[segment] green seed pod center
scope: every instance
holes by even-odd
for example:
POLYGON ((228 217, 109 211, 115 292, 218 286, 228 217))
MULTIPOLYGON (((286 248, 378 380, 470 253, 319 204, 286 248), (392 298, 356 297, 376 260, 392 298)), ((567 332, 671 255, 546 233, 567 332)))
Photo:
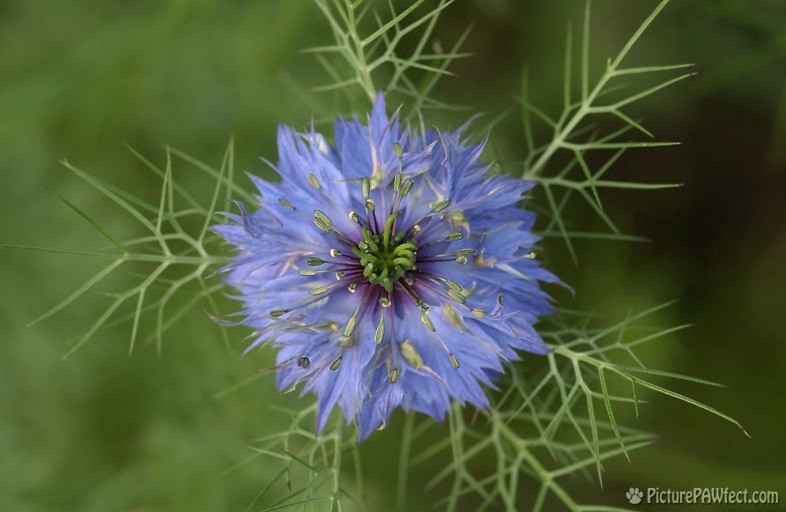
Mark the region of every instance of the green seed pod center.
POLYGON ((415 268, 417 245, 413 237, 404 232, 394 233, 394 224, 399 212, 395 212, 386 219, 382 233, 372 233, 367 227, 362 227, 362 240, 353 248, 353 252, 360 260, 360 265, 364 268, 363 273, 370 283, 381 285, 388 292, 392 291, 393 284, 407 272, 415 268))

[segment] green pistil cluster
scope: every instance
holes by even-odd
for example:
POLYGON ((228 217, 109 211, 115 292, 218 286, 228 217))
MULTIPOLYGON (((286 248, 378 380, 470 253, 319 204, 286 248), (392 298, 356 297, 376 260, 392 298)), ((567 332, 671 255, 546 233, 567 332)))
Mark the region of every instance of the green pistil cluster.
POLYGON ((392 291, 394 283, 408 271, 415 268, 417 245, 413 237, 407 237, 407 233, 403 232, 394 233, 394 225, 399 212, 395 212, 387 217, 381 234, 372 233, 367 227, 361 227, 362 239, 352 250, 359 260, 364 269, 363 274, 370 283, 379 285, 389 292, 392 291))

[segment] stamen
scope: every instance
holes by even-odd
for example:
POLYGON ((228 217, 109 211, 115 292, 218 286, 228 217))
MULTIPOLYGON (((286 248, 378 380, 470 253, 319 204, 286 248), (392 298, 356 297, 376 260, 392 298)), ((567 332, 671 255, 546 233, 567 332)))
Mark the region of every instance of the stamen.
POLYGON ((344 278, 347 274, 352 275, 356 275, 360 272, 354 267, 346 265, 339 266, 332 263, 331 268, 325 269, 312 269, 306 268, 302 269, 298 269, 298 273, 303 276, 314 276, 322 274, 332 273, 336 276, 337 280, 344 278))
POLYGON ((446 199, 437 203, 432 206, 431 211, 433 213, 437 213, 442 211, 448 207, 451 203, 451 199, 446 199))
POLYGON ((460 232, 452 232, 444 238, 436 239, 421 247, 428 247, 440 243, 448 241, 459 241, 463 239, 463 234, 460 232))
POLYGON ((404 282, 403 285, 404 288, 415 303, 422 313, 426 313, 429 309, 422 299, 412 287, 410 283, 404 282))
POLYGON ((375 336, 375 344, 379 344, 383 341, 385 329, 384 322, 384 311, 380 317, 380 321, 376 329, 375 336))
POLYGON ((407 196, 411 189, 413 185, 413 181, 410 179, 406 179, 401 186, 400 195, 402 198, 407 196))
POLYGON ((427 328, 433 332, 437 331, 436 330, 434 325, 430 318, 428 316, 426 312, 423 312, 421 316, 421 320, 427 328))
POLYGON ((336 371, 339 367, 341 363, 342 357, 339 357, 331 363, 330 367, 329 367, 331 371, 336 371))
POLYGON ((319 210, 314 210, 314 221, 317 226, 325 231, 330 232, 333 224, 329 217, 323 212, 319 210))
POLYGON ((281 205, 291 209, 294 210, 296 210, 295 206, 287 200, 284 198, 279 198, 278 200, 281 205))
POLYGON ((358 306, 353 314, 349 319, 344 329, 343 333, 345 337, 350 337, 354 331, 357 321, 358 312, 362 303, 358 305, 358 306))
POLYGON ((364 199, 368 199, 370 194, 370 180, 368 177, 363 179, 362 184, 362 195, 364 199))
POLYGON ((463 331, 467 329, 463 322, 461 317, 458 313, 450 304, 447 303, 443 305, 442 311, 455 329, 463 331))
POLYGON ((316 174, 310 173, 308 179, 312 186, 317 189, 321 189, 321 186, 318 181, 315 175, 316 174))
POLYGON ((460 264, 466 264, 468 260, 467 256, 470 256, 474 254, 474 249, 462 249, 456 252, 457 255, 456 262, 460 264))
POLYGON ((467 299, 464 295, 459 292, 449 289, 447 292, 448 296, 457 302, 463 305, 465 304, 467 299))
POLYGON ((458 292, 463 292, 463 287, 459 284, 449 279, 439 276, 433 275, 432 273, 431 277, 445 284, 452 290, 458 292))
POLYGON ((356 338, 349 336, 351 337, 340 337, 338 340, 338 344, 340 348, 345 349, 351 348, 355 346, 356 342, 356 338))
POLYGON ((424 363, 422 358, 415 346, 410 340, 405 340, 399 344, 399 350, 403 358, 411 365, 416 369, 418 369, 422 367, 424 363))
POLYGON ((461 249, 453 253, 447 253, 431 255, 423 258, 423 261, 434 262, 445 262, 449 261, 454 260, 462 264, 466 263, 468 260, 467 256, 475 255, 475 249, 461 249))
POLYGON ((321 295, 327 292, 336 285, 325 285, 327 286, 322 286, 310 289, 308 294, 315 295, 321 295))

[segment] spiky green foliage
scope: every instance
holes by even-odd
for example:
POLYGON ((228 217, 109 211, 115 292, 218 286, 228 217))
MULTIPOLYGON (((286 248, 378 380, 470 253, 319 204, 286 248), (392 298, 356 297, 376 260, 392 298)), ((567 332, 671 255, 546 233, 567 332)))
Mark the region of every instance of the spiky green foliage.
POLYGON ((694 399, 653 382, 657 379, 673 379, 708 385, 718 385, 709 381, 648 368, 637 355, 641 345, 665 338, 684 327, 660 329, 647 328, 641 323, 670 304, 664 304, 628 317, 616 324, 604 327, 595 325, 600 320, 564 311, 554 318, 555 324, 543 333, 553 350, 542 365, 535 361, 513 366, 511 373, 501 387, 504 391, 488 411, 463 411, 457 406, 449 420, 451 433, 440 442, 425 448, 418 446, 416 438, 405 437, 403 450, 419 453, 411 463, 423 462, 444 452, 449 452, 453 462, 434 475, 426 487, 434 488, 447 481, 451 482, 450 493, 439 502, 449 510, 552 510, 557 501, 570 511, 623 510, 619 508, 580 504, 562 482, 576 472, 592 479, 593 472, 602 485, 603 460, 623 454, 630 460, 629 452, 653 443, 653 435, 620 425, 617 414, 624 409, 637 416, 642 392, 653 391, 682 401, 716 415, 742 428, 733 418, 694 399))
POLYGON ((434 37, 434 30, 440 15, 455 0, 441 0, 437 2, 422 0, 401 4, 388 0, 381 2, 370 0, 314 0, 328 22, 334 38, 334 44, 307 49, 314 54, 332 79, 332 83, 316 87, 316 91, 341 91, 354 105, 358 87, 370 104, 380 90, 390 93, 402 93, 407 99, 408 107, 414 109, 433 106, 449 108, 431 96, 431 92, 441 77, 451 74, 447 69, 454 60, 469 55, 459 51, 470 31, 466 30, 450 49, 444 50, 434 37), (403 43, 410 43, 405 51, 403 43))
MULTIPOLYGON (((128 288, 99 292, 111 300, 103 312, 85 332, 73 340, 64 358, 71 355, 103 328, 130 323, 129 353, 133 351, 139 337, 140 321, 145 314, 155 314, 155 330, 144 338, 145 343, 153 341, 160 354, 164 332, 198 304, 204 301, 206 309, 219 316, 214 297, 223 287, 215 280, 208 282, 207 278, 218 266, 227 262, 227 257, 218 255, 216 239, 207 231, 210 226, 220 221, 215 207, 244 192, 233 187, 233 146, 230 142, 220 167, 215 169, 181 152, 168 148, 166 166, 162 169, 131 149, 144 166, 161 178, 162 184, 158 204, 152 204, 99 179, 65 161, 63 165, 126 213, 143 229, 141 236, 121 242, 104 228, 99 220, 59 194, 55 193, 62 202, 95 229, 108 243, 105 250, 90 252, 5 244, 4 247, 77 255, 107 263, 79 288, 30 323, 34 325, 60 312, 113 276, 126 272, 133 284, 128 288), (173 179, 172 153, 209 175, 215 183, 211 199, 207 205, 202 204, 173 179), (166 308, 174 296, 185 292, 191 297, 171 311, 166 308)), ((223 336, 228 347, 228 338, 222 327, 223 336)))
POLYGON ((544 237, 558 236, 562 238, 574 260, 578 259, 572 239, 591 237, 624 240, 637 240, 634 236, 624 235, 604 210, 600 193, 602 189, 650 190, 677 186, 672 184, 651 184, 605 179, 606 173, 627 149, 670 146, 677 143, 653 141, 654 135, 626 112, 628 106, 689 77, 694 73, 682 73, 651 86, 613 99, 608 99, 628 80, 645 75, 683 70, 691 65, 626 66, 627 58, 631 50, 658 15, 666 6, 669 0, 663 0, 634 33, 615 57, 608 60, 602 74, 593 85, 590 73, 590 14, 591 0, 586 0, 581 47, 580 72, 580 88, 577 98, 573 88, 572 74, 574 70, 572 30, 567 31, 563 84, 563 109, 558 117, 550 116, 537 107, 529 97, 527 72, 524 73, 519 101, 522 108, 524 138, 528 151, 524 164, 522 177, 539 182, 546 198, 550 220, 544 231, 544 237), (572 229, 564 215, 565 207, 577 196, 582 199, 608 228, 608 232, 588 233, 572 229), (550 140, 539 146, 535 141, 533 124, 536 120, 546 124, 553 131, 550 140), (620 121, 623 125, 604 131, 596 125, 599 119, 610 116, 620 121), (612 153, 604 162, 594 168, 590 165, 588 155, 592 152, 612 153), (570 156, 568 163, 554 166, 553 161, 559 152, 567 152, 570 156), (631 130, 650 140, 631 140, 631 130))
POLYGON ((318 511, 323 510, 338 511, 347 510, 342 501, 348 499, 358 503, 358 496, 354 496, 346 490, 342 483, 342 474, 351 463, 355 465, 355 482, 358 495, 362 495, 363 476, 359 460, 359 448, 354 440, 344 438, 342 425, 339 421, 325 435, 314 435, 313 426, 316 404, 301 410, 282 409, 277 411, 291 418, 289 428, 262 438, 255 439, 251 445, 252 455, 230 471, 238 470, 250 461, 263 457, 281 466, 281 470, 263 486, 247 510, 261 510, 268 511, 283 510, 318 511), (341 460, 347 455, 352 455, 350 463, 341 460))

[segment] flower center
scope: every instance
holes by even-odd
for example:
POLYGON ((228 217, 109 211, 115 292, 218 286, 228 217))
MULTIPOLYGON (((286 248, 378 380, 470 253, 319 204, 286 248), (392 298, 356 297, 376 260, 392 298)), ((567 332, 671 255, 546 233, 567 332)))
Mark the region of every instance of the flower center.
POLYGON ((393 284, 407 272, 415 268, 417 245, 413 237, 403 231, 395 232, 395 223, 399 212, 395 212, 387 217, 382 233, 374 233, 366 227, 362 227, 362 240, 351 250, 359 259, 360 264, 363 268, 363 274, 370 283, 379 285, 389 292, 392 292, 393 284))

